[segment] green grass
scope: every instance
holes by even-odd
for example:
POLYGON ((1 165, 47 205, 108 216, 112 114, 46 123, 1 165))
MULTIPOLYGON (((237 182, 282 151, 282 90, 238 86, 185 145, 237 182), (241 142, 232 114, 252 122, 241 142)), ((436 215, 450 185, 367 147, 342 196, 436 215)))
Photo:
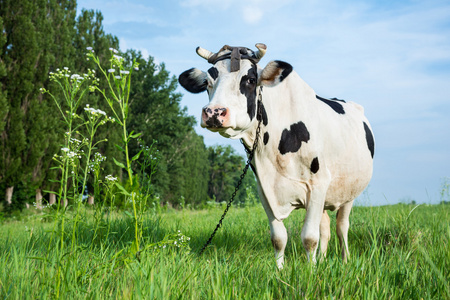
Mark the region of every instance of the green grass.
MULTIPOLYGON (((289 236, 284 270, 276 270, 267 219, 261 206, 246 208, 232 208, 210 247, 199 257, 197 253, 214 228, 222 212, 219 208, 200 211, 173 211, 144 217, 144 245, 151 245, 178 231, 189 237, 190 253, 174 246, 142 251, 140 261, 127 254, 127 250, 134 241, 133 221, 123 213, 117 213, 96 230, 89 211, 84 212, 82 222, 77 224, 77 243, 74 248, 68 247, 61 254, 57 249, 59 235, 51 233, 55 228, 53 223, 42 221, 39 214, 24 221, 6 222, 0 228, 0 296, 4 299, 47 299, 52 298, 77 299, 316 299, 450 299, 450 205, 395 205, 382 207, 355 207, 350 218, 349 244, 351 256, 348 264, 343 264, 340 258, 337 238, 334 233, 335 213, 331 212, 332 232, 327 259, 315 265, 308 263, 300 238, 304 210, 294 211, 285 223, 289 236)), ((65 231, 71 232, 71 223, 68 219, 65 231)), ((68 235, 68 246, 72 238, 68 235)))

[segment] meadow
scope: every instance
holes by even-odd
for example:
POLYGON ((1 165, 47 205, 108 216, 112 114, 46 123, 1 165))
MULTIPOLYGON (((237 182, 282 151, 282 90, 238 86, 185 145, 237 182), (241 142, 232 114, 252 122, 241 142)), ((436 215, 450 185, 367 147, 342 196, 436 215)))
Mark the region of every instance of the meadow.
POLYGON ((248 190, 246 203, 232 208, 210 246, 199 256, 200 250, 217 224, 224 207, 208 204, 201 210, 162 207, 152 191, 152 177, 160 160, 153 144, 143 145, 139 139, 143 133, 130 130, 131 74, 140 68, 135 60, 130 65, 112 48, 109 68, 103 68, 92 47, 87 47, 87 58, 96 63, 100 76, 110 89, 99 88, 99 80, 92 69, 82 76, 62 67, 49 75, 56 88, 49 90, 42 88, 41 92, 53 99, 65 132, 61 148, 53 157, 56 176, 55 203, 35 203, 36 208, 7 219, 0 213, 0 296, 4 299, 334 299, 450 299, 450 205, 399 205, 379 207, 355 207, 351 215, 349 236, 350 260, 345 264, 341 261, 337 238, 334 232, 336 213, 330 212, 332 232, 327 258, 317 263, 308 262, 300 238, 305 211, 295 211, 285 222, 289 237, 283 271, 276 268, 267 218, 261 205, 254 205, 256 197, 248 190), (98 137, 98 129, 110 121, 122 131, 121 143, 114 145, 121 153, 112 160, 123 176, 100 176, 104 160, 99 147, 108 141, 98 137), (109 108, 110 116, 104 111, 87 105, 82 107, 83 97, 89 92, 102 96, 109 108), (86 187, 91 181, 96 205, 87 205, 80 187, 86 187), (136 154, 131 152, 132 141, 143 146, 136 154))
POLYGON ((330 212, 332 232, 327 258, 316 264, 308 263, 300 238, 304 210, 294 211, 285 222, 289 237, 284 270, 276 269, 266 216, 260 205, 231 209, 212 243, 200 257, 198 253, 214 228, 222 212, 222 207, 199 210, 170 210, 158 213, 148 211, 143 217, 141 252, 129 253, 134 240, 134 221, 130 213, 110 211, 101 216, 100 221, 92 208, 83 208, 78 212, 82 218, 70 218, 71 212, 66 212, 65 235, 56 234, 61 228, 61 220, 54 221, 48 213, 40 212, 18 220, 4 221, 0 229, 0 296, 5 299, 189 299, 450 299, 450 205, 398 205, 377 207, 354 207, 350 219, 349 243, 351 258, 345 265, 340 258, 337 238, 334 232, 336 212, 330 212), (76 227, 76 239, 71 235, 74 223, 76 227))

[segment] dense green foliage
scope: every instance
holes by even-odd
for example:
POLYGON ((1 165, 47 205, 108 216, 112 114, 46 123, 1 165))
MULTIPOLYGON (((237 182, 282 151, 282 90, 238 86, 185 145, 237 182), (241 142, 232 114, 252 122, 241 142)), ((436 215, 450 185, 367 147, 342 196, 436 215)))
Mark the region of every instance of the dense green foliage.
POLYGON ((267 219, 261 205, 259 205, 231 210, 213 243, 201 257, 196 254, 206 240, 221 214, 221 209, 170 211, 145 217, 145 244, 152 247, 141 253, 140 260, 124 258, 122 250, 133 239, 130 220, 124 212, 111 214, 102 228, 95 233, 91 213, 87 210, 83 223, 79 225, 79 240, 75 251, 66 253, 60 266, 53 247, 57 242, 48 230, 54 224, 45 222, 46 217, 42 215, 31 216, 27 219, 3 224, 0 230, 0 292, 1 298, 22 299, 45 299, 57 297, 69 299, 240 299, 450 299, 450 205, 400 205, 380 207, 355 207, 350 217, 349 245, 351 257, 347 264, 342 263, 335 233, 335 213, 330 213, 332 232, 327 259, 314 266, 308 263, 300 238, 304 210, 294 211, 285 223, 289 235, 285 268, 279 272, 275 266, 267 219), (164 237, 178 231, 190 238, 180 249, 174 243, 181 239, 162 242, 164 237), (59 269, 64 280, 56 291, 54 280, 59 269))
MULTIPOLYGON (((0 0, 0 23, 3 33, 0 37, 0 197, 10 203, 3 206, 9 211, 23 208, 26 203, 31 204, 43 193, 45 202, 49 201, 50 191, 57 191, 60 171, 54 169, 53 155, 60 153, 64 143, 64 136, 67 129, 61 126, 61 115, 52 99, 45 94, 40 93, 41 88, 51 91, 59 101, 62 111, 67 110, 67 104, 54 82, 49 80, 49 73, 67 67, 72 73, 85 74, 90 69, 99 72, 98 66, 86 57, 87 48, 91 47, 100 60, 104 69, 108 68, 112 49, 119 49, 118 37, 104 32, 102 23, 103 17, 100 11, 84 10, 76 17, 76 0, 55 0, 25 1, 0 0), (13 192, 11 199, 7 199, 7 191, 13 192)), ((140 52, 131 49, 118 54, 125 58, 125 62, 130 68, 134 59, 140 64, 139 71, 134 72, 131 87, 129 132, 141 133, 140 142, 130 144, 131 154, 136 155, 141 147, 153 145, 158 151, 157 173, 152 179, 151 191, 161 204, 181 207, 189 205, 202 206, 209 200, 223 201, 231 195, 233 184, 239 176, 245 160, 229 147, 206 147, 201 136, 194 131, 195 119, 186 113, 186 108, 180 107, 181 94, 176 93, 177 83, 176 77, 170 74, 163 64, 155 64, 153 57, 143 57, 140 52)), ((113 123, 108 123, 98 129, 96 140, 109 140, 99 144, 96 150, 108 159, 102 163, 99 178, 111 175, 118 177, 126 185, 128 175, 114 163, 113 158, 121 161, 123 154, 117 146, 121 144, 121 128, 113 123)), ((80 116, 86 104, 112 115, 111 109, 99 93, 89 93, 84 96, 77 112, 80 116)), ((250 175, 243 186, 256 192, 254 176, 250 175)), ((89 194, 95 194, 94 178, 90 175, 87 185, 89 194)), ((108 90, 108 83, 102 79, 99 83, 99 90, 108 90)), ((97 192, 96 202, 101 202, 103 193, 97 192)), ((246 199, 241 192, 238 196, 240 203, 246 199)), ((85 135, 82 127, 76 139, 85 135)), ((82 158, 80 163, 86 165, 86 159, 82 158)), ((140 167, 136 163, 135 170, 140 167)))

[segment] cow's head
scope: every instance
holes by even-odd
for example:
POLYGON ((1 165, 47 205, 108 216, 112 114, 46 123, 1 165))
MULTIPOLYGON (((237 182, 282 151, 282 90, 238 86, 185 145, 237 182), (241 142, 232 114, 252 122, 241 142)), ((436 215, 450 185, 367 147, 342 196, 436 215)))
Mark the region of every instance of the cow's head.
POLYGON ((250 128, 256 119, 258 86, 275 86, 288 76, 292 70, 292 65, 279 61, 271 61, 263 70, 256 65, 266 52, 266 46, 262 44, 256 44, 257 51, 253 51, 247 48, 225 46, 215 54, 198 46, 196 53, 214 65, 206 72, 193 68, 182 73, 179 77, 180 84, 189 92, 196 93, 207 91, 209 96, 209 103, 202 110, 201 126, 212 131, 217 131, 224 137, 241 138, 243 132, 250 128))

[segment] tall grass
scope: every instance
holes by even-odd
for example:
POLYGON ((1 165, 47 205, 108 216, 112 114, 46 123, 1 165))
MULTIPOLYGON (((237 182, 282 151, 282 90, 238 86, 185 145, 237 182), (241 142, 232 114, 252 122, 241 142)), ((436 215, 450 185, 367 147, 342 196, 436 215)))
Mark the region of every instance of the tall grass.
MULTIPOLYGON (((124 254, 124 249, 134 242, 134 229, 124 213, 111 213, 109 235, 105 227, 94 232, 93 211, 83 209, 81 221, 77 224, 79 240, 75 248, 60 260, 53 248, 57 243, 51 239, 52 224, 41 220, 39 214, 27 221, 4 224, 0 231, 0 296, 11 299, 45 299, 59 296, 68 299, 102 299, 106 298, 125 299, 314 299, 330 298, 349 299, 450 299, 450 205, 427 206, 396 205, 383 207, 354 207, 349 234, 350 260, 346 265, 341 262, 336 234, 332 234, 326 260, 315 265, 308 263, 300 239, 304 211, 295 211, 285 222, 289 235, 285 268, 277 271, 270 239, 269 228, 264 211, 260 206, 232 209, 210 247, 199 257, 197 252, 206 240, 221 214, 218 208, 200 211, 171 211, 157 215, 146 214, 143 221, 143 243, 146 247, 138 260, 124 254), (62 281, 57 292, 53 283, 60 268, 62 281)), ((335 213, 330 213, 333 227, 335 224, 335 213)), ((73 223, 68 222, 66 231, 70 232, 73 223)))

